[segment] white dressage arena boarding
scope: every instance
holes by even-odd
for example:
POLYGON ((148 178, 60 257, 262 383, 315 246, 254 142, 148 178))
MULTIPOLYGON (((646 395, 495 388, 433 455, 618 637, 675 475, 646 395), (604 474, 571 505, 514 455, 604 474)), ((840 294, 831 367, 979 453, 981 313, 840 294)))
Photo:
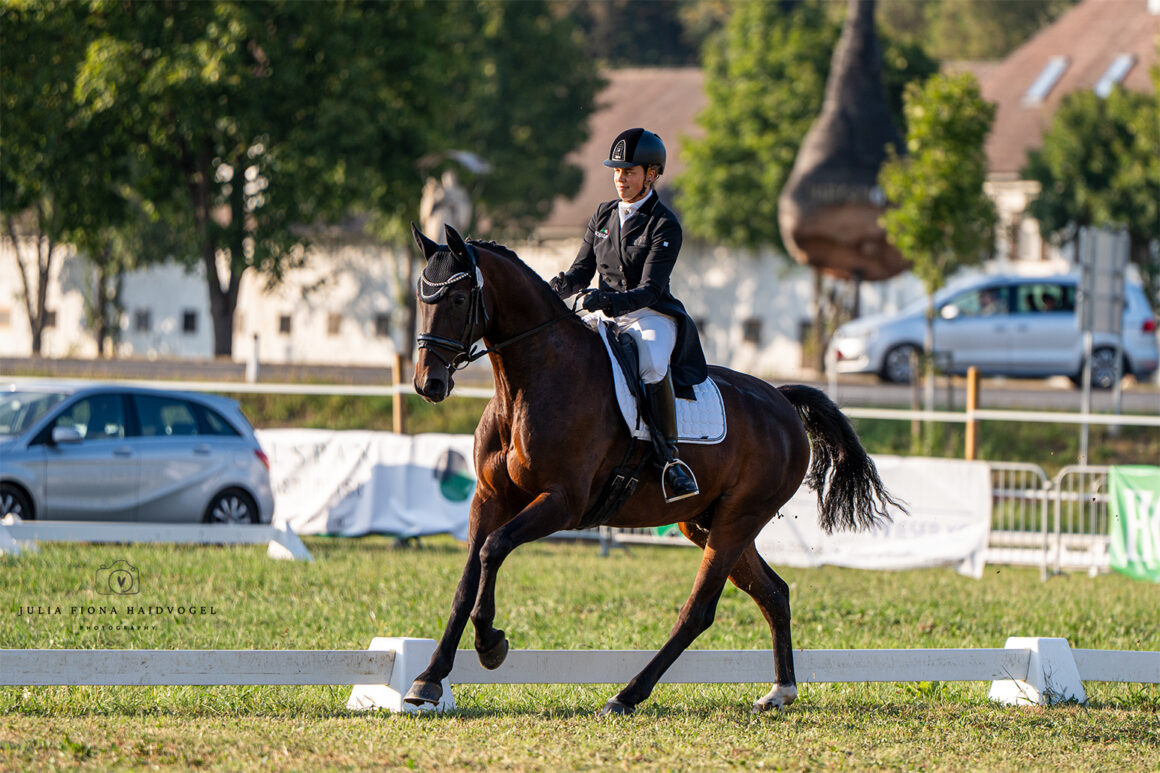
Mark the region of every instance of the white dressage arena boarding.
POLYGON ((46 521, 27 521, 7 516, 0 523, 0 554, 19 555, 23 552, 38 552, 38 542, 143 543, 197 544, 255 544, 268 543, 267 556, 278 559, 313 561, 312 556, 297 535, 284 525, 204 524, 185 524, 130 522, 46 521))
MULTIPOLYGON (((352 710, 417 711, 401 700, 418 674, 425 668, 436 645, 434 639, 375 638, 367 651, 227 650, 0 650, 0 686, 93 685, 354 685, 346 706, 352 710)), ((851 682, 991 681, 990 699, 1009 705, 1042 705, 1067 701, 1086 702, 1083 681, 1160 683, 1160 652, 1072 649, 1062 638, 1010 637, 1003 649, 794 650, 798 683, 851 682)), ((512 650, 501 667, 493 671, 482 669, 471 650, 461 650, 436 710, 454 709, 453 684, 623 684, 639 672, 656 653, 650 650, 612 651, 588 650, 512 650)), ((667 683, 768 683, 773 670, 770 650, 686 650, 660 680, 667 683)))

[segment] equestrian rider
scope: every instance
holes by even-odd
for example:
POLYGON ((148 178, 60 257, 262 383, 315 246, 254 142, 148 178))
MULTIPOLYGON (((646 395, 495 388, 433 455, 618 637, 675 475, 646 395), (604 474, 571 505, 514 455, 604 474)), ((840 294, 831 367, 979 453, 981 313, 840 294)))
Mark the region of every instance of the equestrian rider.
POLYGON ((682 229, 675 215, 660 201, 655 190, 656 179, 664 172, 666 157, 665 145, 657 135, 642 128, 630 128, 617 136, 603 165, 613 169, 613 179, 619 199, 600 204, 589 222, 580 251, 569 270, 550 280, 551 287, 565 299, 587 288, 594 274, 599 274, 598 289, 589 292, 582 301, 583 309, 604 315, 635 340, 639 356, 639 372, 651 410, 651 428, 662 457, 662 484, 668 503, 700 493, 691 470, 678 457, 675 388, 685 397, 692 397, 692 386, 706 380, 708 373, 696 328, 680 301, 671 294, 669 282, 682 242, 682 229))

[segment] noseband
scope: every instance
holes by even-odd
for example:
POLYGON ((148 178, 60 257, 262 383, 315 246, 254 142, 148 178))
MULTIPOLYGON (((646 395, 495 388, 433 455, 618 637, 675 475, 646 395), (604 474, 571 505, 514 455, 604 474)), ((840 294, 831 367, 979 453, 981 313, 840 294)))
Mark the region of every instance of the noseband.
POLYGON ((474 342, 480 339, 490 320, 490 316, 485 308, 482 289, 484 282, 483 276, 479 269, 476 251, 470 243, 465 243, 466 251, 470 261, 470 270, 458 271, 443 281, 432 281, 426 277, 426 267, 418 280, 417 296, 420 301, 427 304, 436 304, 445 297, 452 284, 464 279, 472 280, 468 295, 468 308, 464 320, 464 326, 458 340, 421 332, 417 337, 417 345, 420 350, 426 349, 444 365, 450 374, 483 357, 533 335, 550 326, 556 322, 575 313, 573 309, 552 318, 524 332, 491 347, 473 350, 474 342), (450 353, 450 359, 441 354, 440 349, 450 353))

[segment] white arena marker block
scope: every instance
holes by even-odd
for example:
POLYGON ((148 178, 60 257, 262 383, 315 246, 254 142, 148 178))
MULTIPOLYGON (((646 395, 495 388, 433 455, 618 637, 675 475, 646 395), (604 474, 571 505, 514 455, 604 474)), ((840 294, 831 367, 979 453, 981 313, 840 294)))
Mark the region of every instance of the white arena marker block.
POLYGON ((394 712, 443 711, 456 708, 449 681, 446 677, 442 682, 443 695, 436 707, 426 706, 422 709, 404 702, 403 698, 417 677, 427 666, 436 648, 435 640, 400 637, 375 637, 367 650, 391 650, 396 654, 388 685, 354 685, 346 707, 351 710, 385 709, 394 712))
POLYGON ((269 542, 267 554, 271 558, 283 560, 301 560, 312 562, 313 558, 309 551, 299 537, 284 524, 277 526, 272 526, 272 536, 269 542))
POLYGON ((0 555, 8 555, 19 556, 22 552, 21 547, 8 531, 3 524, 0 524, 0 555))
POLYGON ((1046 705, 1073 700, 1082 703, 1086 703, 1086 694, 1070 646, 1065 638, 1009 637, 1005 645, 1006 649, 1029 650, 1030 656, 1025 679, 1012 679, 993 681, 989 695, 991 700, 1010 705, 1046 705))

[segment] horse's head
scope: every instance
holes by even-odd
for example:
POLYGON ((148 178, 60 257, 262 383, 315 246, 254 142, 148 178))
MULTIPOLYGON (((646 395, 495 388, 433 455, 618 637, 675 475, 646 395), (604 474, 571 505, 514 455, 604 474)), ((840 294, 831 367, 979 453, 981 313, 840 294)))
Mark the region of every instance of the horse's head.
POLYGON ((445 227, 447 245, 436 244, 412 224, 412 234, 426 261, 418 283, 417 296, 420 302, 420 331, 417 337, 419 351, 415 367, 414 386, 418 394, 430 402, 439 402, 449 395, 452 388, 454 371, 469 363, 472 343, 483 336, 488 318, 482 291, 483 279, 474 249, 450 226, 445 227))

